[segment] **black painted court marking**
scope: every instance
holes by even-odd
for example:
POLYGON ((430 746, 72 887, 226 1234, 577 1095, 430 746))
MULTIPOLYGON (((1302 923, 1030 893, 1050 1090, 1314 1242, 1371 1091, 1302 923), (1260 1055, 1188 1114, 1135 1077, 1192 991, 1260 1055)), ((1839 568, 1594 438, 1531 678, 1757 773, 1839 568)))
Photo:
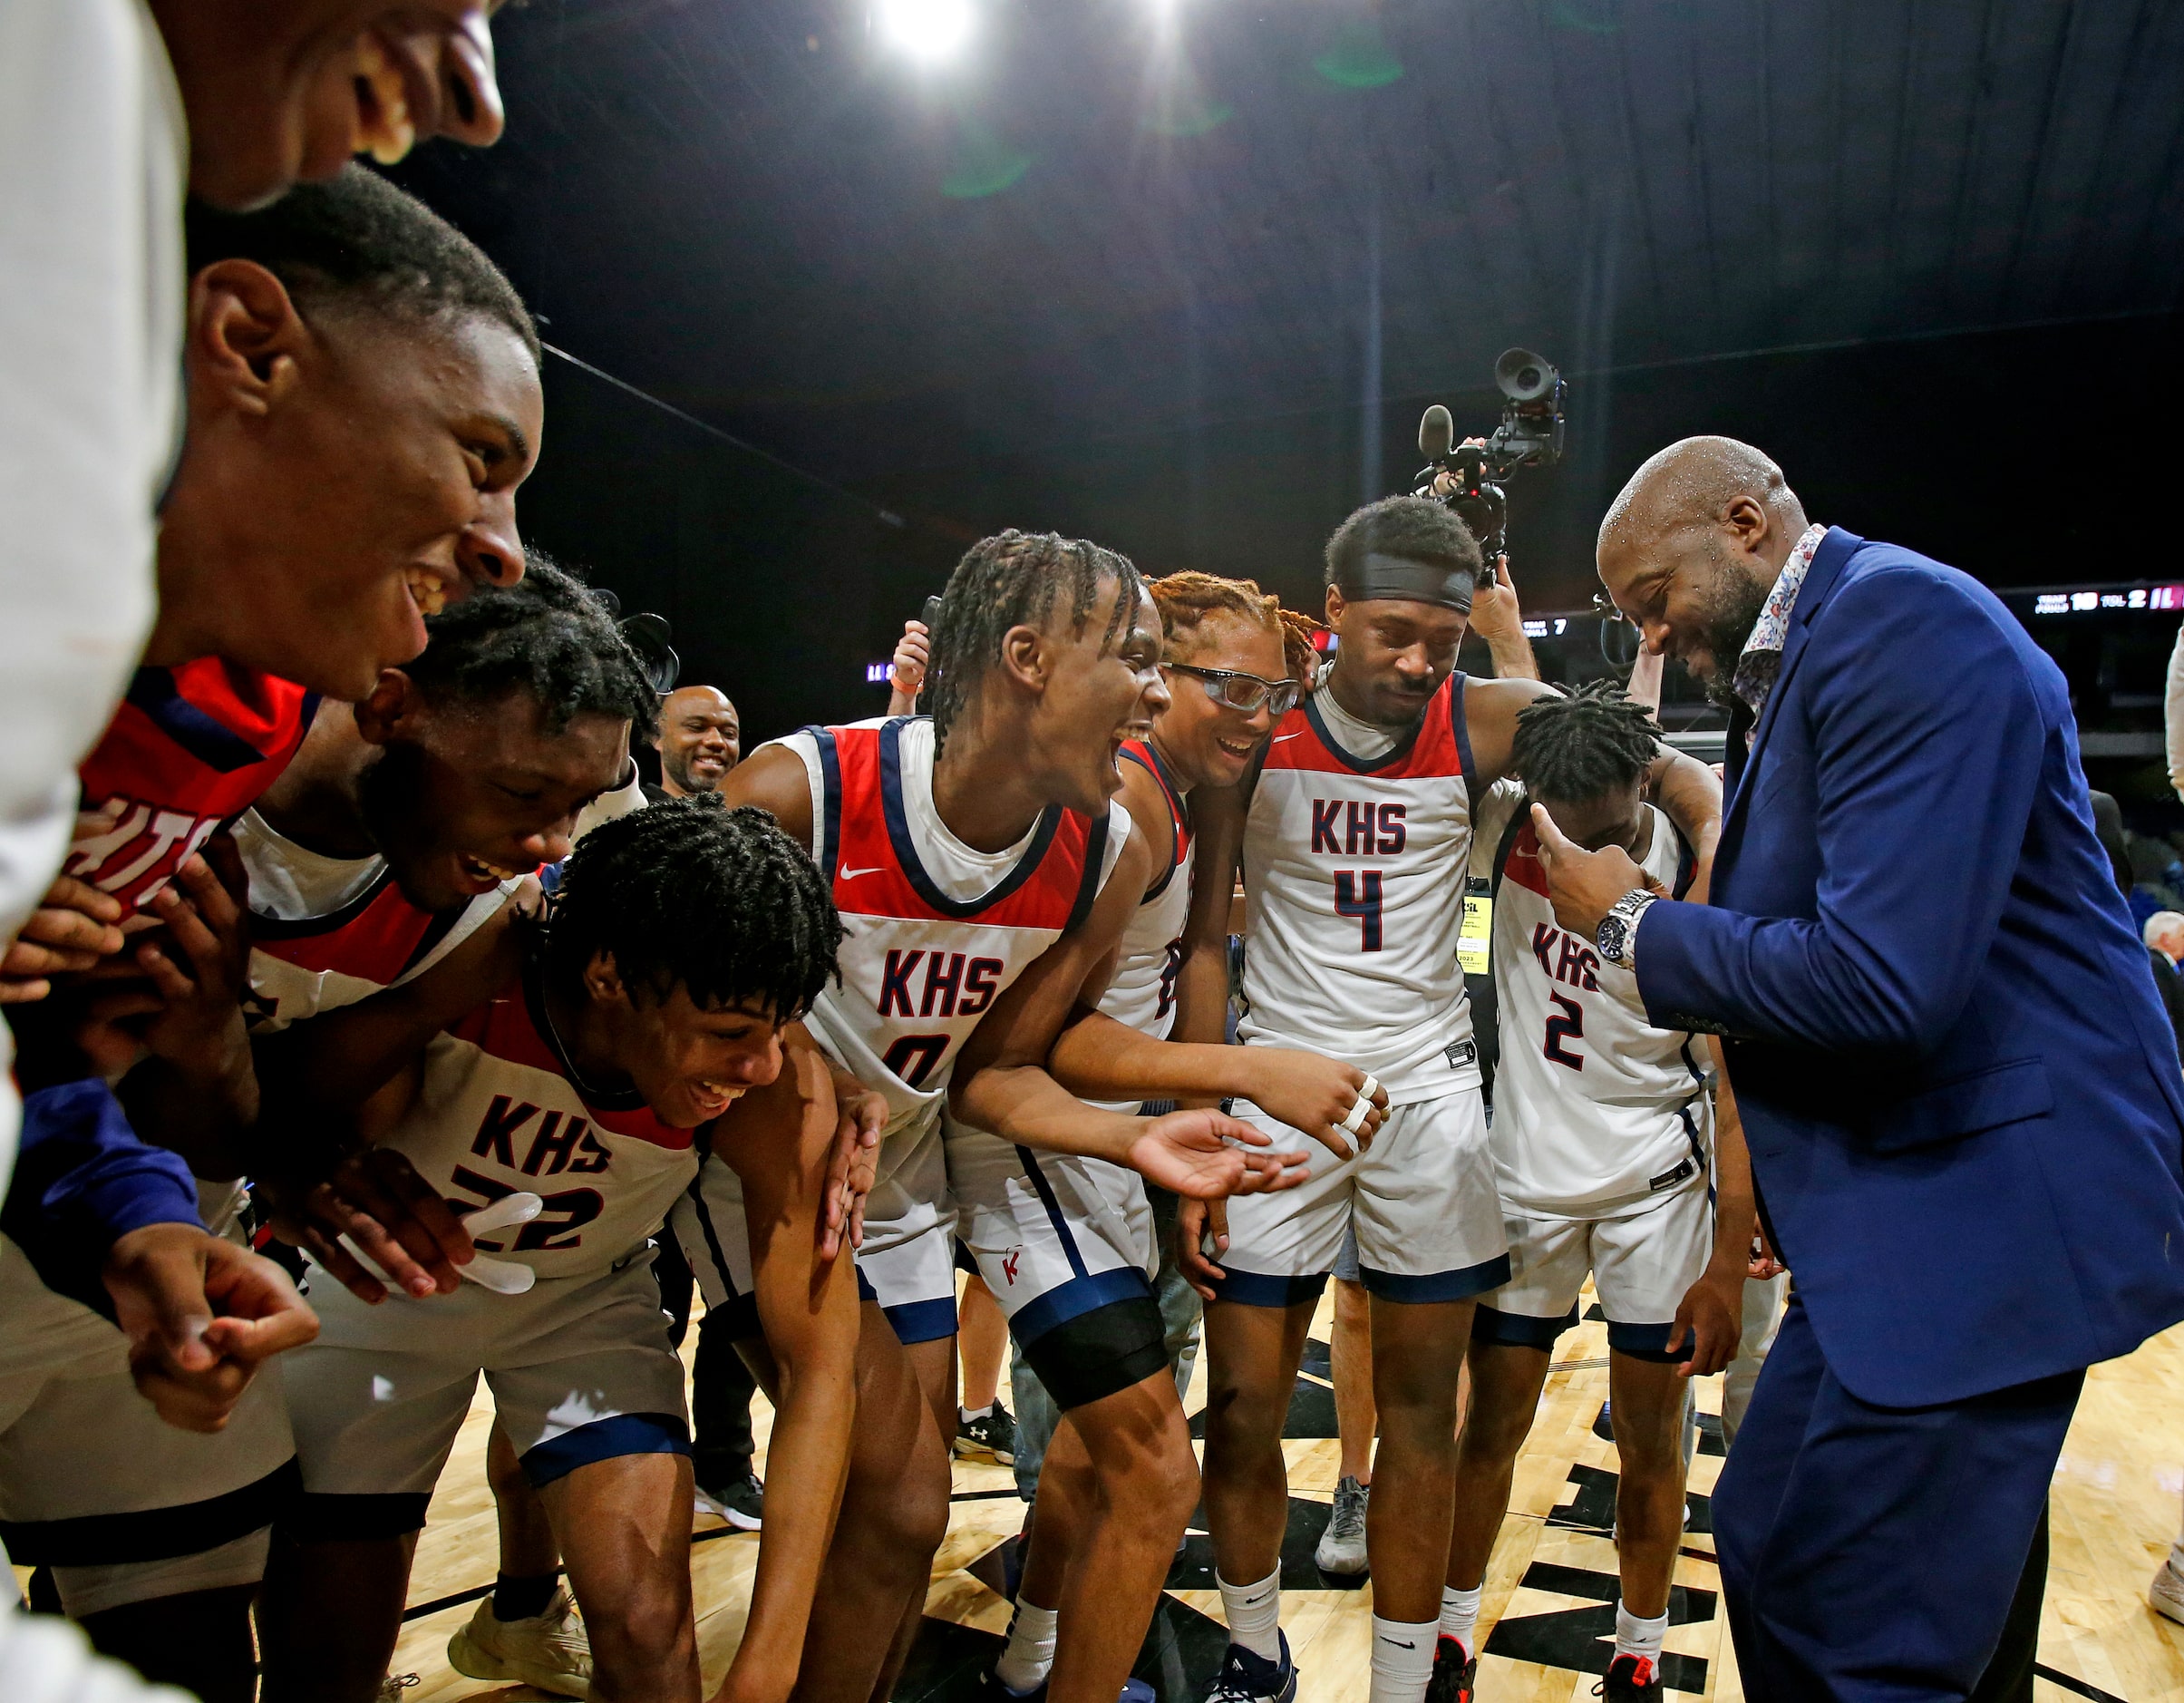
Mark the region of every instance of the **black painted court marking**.
POLYGON ((2100 1703, 2126 1703, 2125 1699, 2119 1698, 2091 1683, 2035 1662, 2034 1670, 2036 1676, 2072 1692, 2100 1703))
MULTIPOLYGON (((1536 1560, 1519 1581, 1520 1588, 1591 1600, 1586 1606, 1515 1615, 1505 1613, 1488 1635, 1480 1653, 1604 1677, 1613 1656, 1620 1581, 1616 1575, 1536 1560)), ((1665 1688, 1697 1695, 1705 1689, 1708 1659, 1664 1651, 1656 1668, 1665 1688)), ((1716 1592, 1672 1585, 1667 1611, 1670 1627, 1711 1622, 1716 1615, 1716 1592)))
MULTIPOLYGON (((451 1608, 474 1602, 490 1595, 496 1588, 495 1582, 484 1585, 430 1601, 405 1610, 402 1617, 404 1624, 451 1608)), ((694 1544, 719 1538, 741 1535, 757 1536, 757 1533, 745 1533, 733 1526, 723 1526, 694 1534, 691 1541, 694 1544)), ((554 1572, 557 1579, 565 1577, 565 1570, 558 1568, 554 1572)))
MULTIPOLYGON (((1574 1463, 1568 1469, 1567 1481, 1577 1487, 1570 1501, 1551 1510, 1544 1523, 1549 1528, 1579 1530, 1605 1537, 1611 1534, 1616 1522, 1616 1504, 1619 1476, 1616 1472, 1574 1463)), ((1712 1536, 1710 1496, 1687 1490, 1687 1533, 1712 1536)))

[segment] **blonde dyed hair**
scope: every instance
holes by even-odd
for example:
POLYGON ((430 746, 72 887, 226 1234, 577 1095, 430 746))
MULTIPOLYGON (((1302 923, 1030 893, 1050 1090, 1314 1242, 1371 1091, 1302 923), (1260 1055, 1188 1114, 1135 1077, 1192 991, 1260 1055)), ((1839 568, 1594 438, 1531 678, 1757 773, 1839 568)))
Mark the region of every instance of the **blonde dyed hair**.
POLYGON ((1161 617, 1168 653, 1178 660, 1188 660, 1200 643, 1199 629, 1216 614, 1228 614, 1282 639, 1286 672, 1307 687, 1314 679, 1319 658, 1312 638, 1322 628, 1307 617, 1284 608, 1276 596, 1263 591, 1257 582, 1185 570, 1150 581, 1148 586, 1161 617))

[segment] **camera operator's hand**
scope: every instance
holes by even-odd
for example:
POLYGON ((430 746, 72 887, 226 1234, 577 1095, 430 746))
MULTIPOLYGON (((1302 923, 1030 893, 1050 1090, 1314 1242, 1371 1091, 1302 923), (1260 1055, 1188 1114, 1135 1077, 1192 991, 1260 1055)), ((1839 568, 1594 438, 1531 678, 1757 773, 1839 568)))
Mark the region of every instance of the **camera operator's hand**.
POLYGON ((1524 630, 1519 602, 1510 576, 1506 555, 1495 557, 1492 578, 1475 587, 1470 618, 1470 628, 1488 644, 1498 677, 1540 678, 1538 665, 1524 630))
POLYGON ((891 694, 888 715, 892 715, 914 714, 929 664, 930 635, 926 622, 914 618, 905 623, 904 633, 893 654, 889 673, 891 694))

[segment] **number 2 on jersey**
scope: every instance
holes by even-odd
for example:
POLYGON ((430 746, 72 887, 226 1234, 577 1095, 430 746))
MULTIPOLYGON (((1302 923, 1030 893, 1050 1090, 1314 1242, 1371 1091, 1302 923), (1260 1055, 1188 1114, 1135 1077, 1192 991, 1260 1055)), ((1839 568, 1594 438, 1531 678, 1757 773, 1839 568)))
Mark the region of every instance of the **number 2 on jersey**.
POLYGON ((1379 871, 1344 871, 1334 873, 1336 914, 1359 920, 1361 933, 1361 950, 1369 953, 1383 950, 1383 872, 1379 871))
POLYGON ((1561 1010, 1548 1014, 1546 1022, 1543 1052, 1547 1058, 1575 1070, 1582 1071, 1585 1063, 1584 1055, 1566 1050, 1563 1044, 1566 1040, 1581 1038, 1583 1035, 1583 1007, 1575 1000, 1560 994, 1549 993, 1548 999, 1561 1010))

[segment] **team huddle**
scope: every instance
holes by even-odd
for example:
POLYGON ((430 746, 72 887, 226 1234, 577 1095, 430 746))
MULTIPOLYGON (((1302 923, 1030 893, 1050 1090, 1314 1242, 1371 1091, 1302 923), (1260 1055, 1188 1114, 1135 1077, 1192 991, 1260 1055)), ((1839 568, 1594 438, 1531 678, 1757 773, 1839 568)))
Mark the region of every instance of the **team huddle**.
POLYGON ((1482 1581, 1554 1346, 1589 1278, 1608 1322, 1623 1584, 1608 1698, 1654 1698, 1684 1501, 1688 1377, 1727 1363, 1754 1225, 1735 1109, 1704 1041, 1649 1026, 1632 975, 1555 924, 1532 810, 1584 847, 1620 846, 1668 893, 1702 888, 1722 809, 1719 782, 1612 686, 1561 693, 1528 676, 1509 582, 1445 506, 1407 496, 1362 508, 1326 543, 1325 629, 1243 580, 1140 571, 1096 544, 1009 530, 970 549, 940 601, 918 714, 800 730, 759 747, 705 794, 644 803, 631 754, 658 733, 659 695, 603 599, 517 540, 511 510, 543 414, 532 319, 486 257, 404 194, 356 167, 254 213, 193 217, 189 440, 160 540, 167 618, 82 781, 83 813, 66 871, 8 959, 27 1130, 113 1160, 217 1306, 147 1359, 49 1231, 10 1221, 0 1268, 17 1335, 0 1370, 0 1533, 103 1648, 211 1701, 370 1703, 383 1694, 425 1511, 484 1377, 495 1408, 487 1473, 500 1518, 500 1582, 449 1648, 461 1673, 630 1703, 701 1696, 690 1571, 691 1431, 652 1260, 670 1236, 775 1409, 747 1623, 719 1698, 885 1699, 916 1636, 948 1515, 959 1269, 975 1267, 1061 1416, 1045 1453, 997 1696, 1086 1703, 1150 1695, 1131 1674, 1184 1528, 1202 1494, 1230 1637, 1218 1703, 1292 1703, 1298 1680, 1280 1627, 1285 1415, 1315 1305, 1345 1259, 1369 1297, 1380 1445, 1364 1542, 1373 1584, 1372 1703, 1470 1703, 1482 1581), (1201 1475, 1155 1284, 1169 1270, 1204 1294, 1208 1405, 1201 1475), (1463 968, 1468 892, 1496 996, 1496 1034, 1476 1034, 1463 968), (1496 610, 1498 678, 1454 670, 1474 610, 1496 610), (286 410, 319 423, 274 453, 250 420, 286 410), (442 525, 442 481, 506 521, 442 525), (362 542, 426 537, 392 576, 362 542), (257 1245, 301 1253, 300 1293, 257 1245))

